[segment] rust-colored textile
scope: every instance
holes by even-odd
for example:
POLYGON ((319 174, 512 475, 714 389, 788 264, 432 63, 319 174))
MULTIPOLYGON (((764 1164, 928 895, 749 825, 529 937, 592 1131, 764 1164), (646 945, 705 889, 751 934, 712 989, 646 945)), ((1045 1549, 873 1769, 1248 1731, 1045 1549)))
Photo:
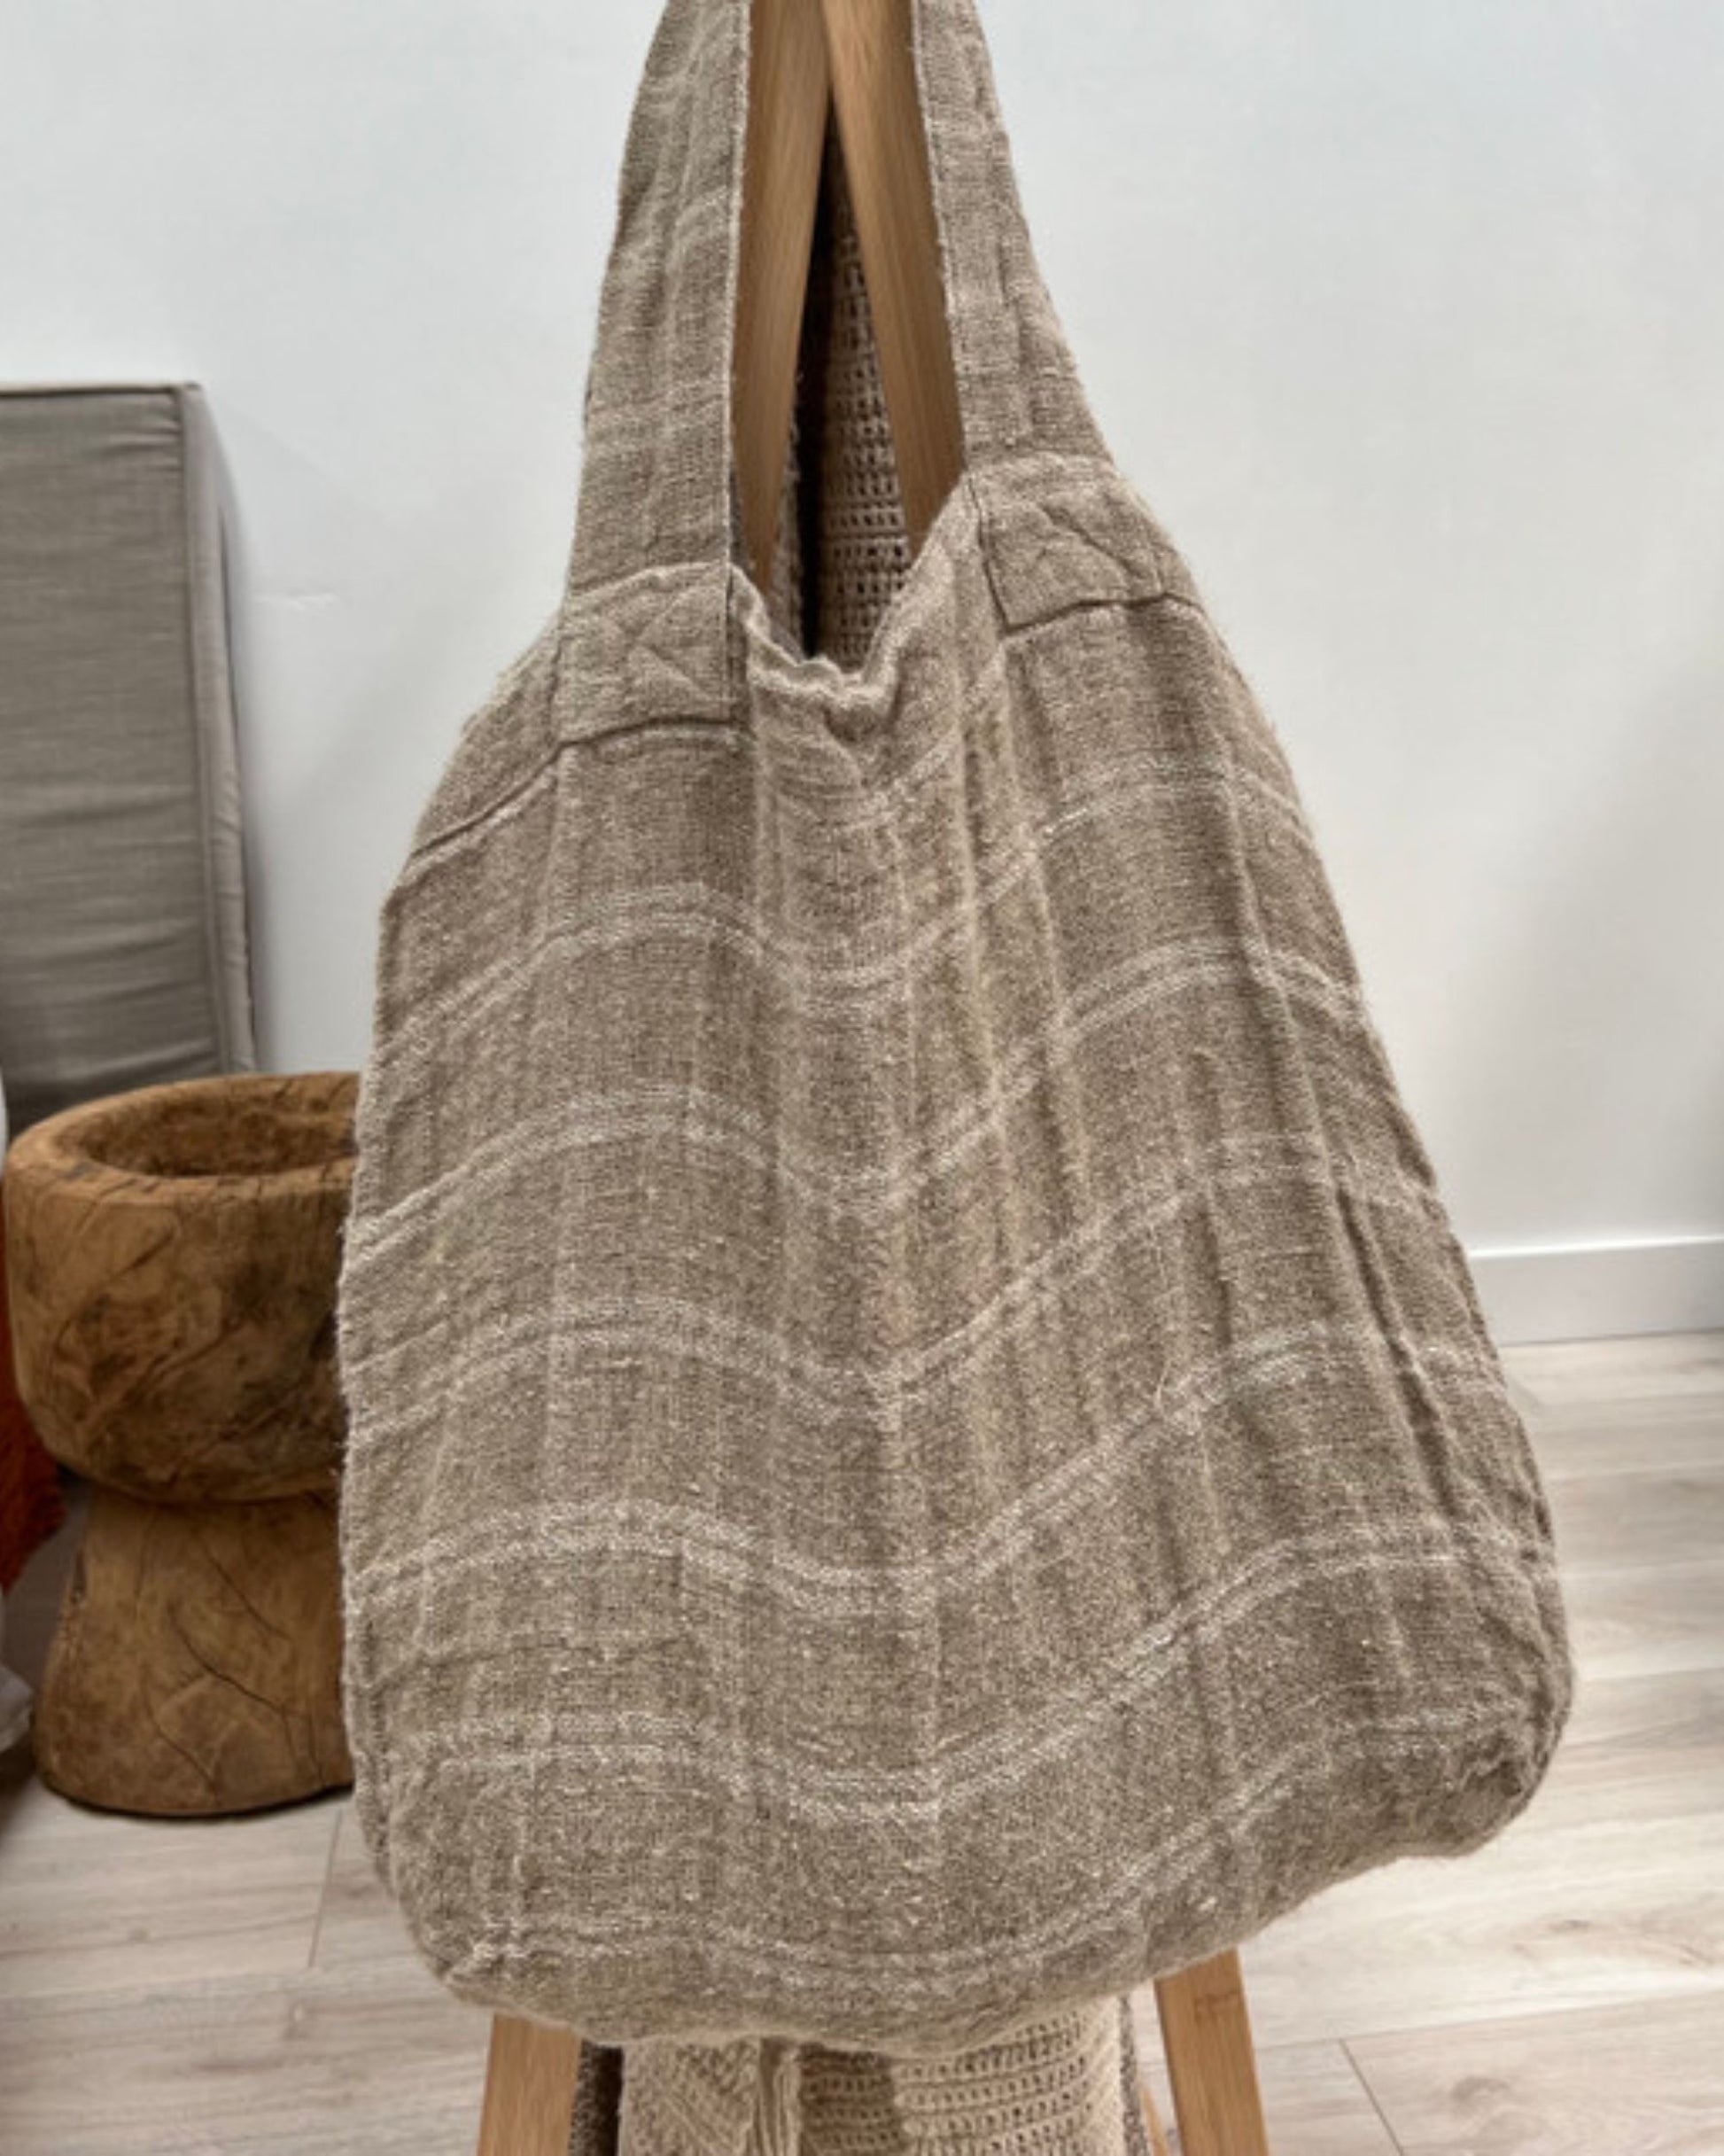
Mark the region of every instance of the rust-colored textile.
MULTIPOLYGON (((32 1553, 54 1532, 65 1517, 65 1509, 54 1464, 34 1429, 15 1383, 4 1223, 0 1218, 0 1593, 12 1587, 32 1553)), ((0 1209, 4 1203, 4 1179, 0 1177, 0 1209)))

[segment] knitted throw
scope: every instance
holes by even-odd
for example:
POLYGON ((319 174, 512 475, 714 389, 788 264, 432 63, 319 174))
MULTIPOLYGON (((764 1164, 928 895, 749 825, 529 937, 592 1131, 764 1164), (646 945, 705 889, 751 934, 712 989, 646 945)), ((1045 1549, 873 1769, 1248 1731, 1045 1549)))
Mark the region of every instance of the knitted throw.
POLYGON ((569 2156, 1150 2156, 1130 2013, 1124 2002, 1104 2001, 1061 2013, 1001 2041, 947 2058, 910 2060, 751 2039, 710 2048, 649 2041, 617 2052, 585 2046, 569 2156))
POLYGON ((915 45, 964 433, 965 471, 912 562, 904 543, 841 196, 830 173, 779 580, 769 599, 737 562, 728 442, 749 0, 670 0, 635 108, 586 398, 584 474, 568 585, 554 617, 462 731, 385 902, 338 1320, 351 1428, 344 1507, 348 1706, 361 1821, 425 1958, 458 1994, 622 2041, 776 2037, 912 2057, 981 2045, 1221 1950, 1331 1882, 1402 1854, 1469 1850, 1517 1814, 1538 1785, 1567 1713, 1572 1673, 1545 1500, 1423 1148, 1398 1097, 1284 755, 1172 543, 1100 438, 1029 246, 973 0, 915 0, 915 45))

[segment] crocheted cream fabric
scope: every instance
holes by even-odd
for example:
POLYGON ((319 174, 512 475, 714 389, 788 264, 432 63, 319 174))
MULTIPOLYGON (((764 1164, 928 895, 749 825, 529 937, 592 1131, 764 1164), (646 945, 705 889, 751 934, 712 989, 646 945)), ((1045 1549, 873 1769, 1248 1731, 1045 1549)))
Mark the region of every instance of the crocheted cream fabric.
MULTIPOLYGON (((846 668, 861 665, 876 627, 908 572, 910 555, 859 246, 835 124, 828 127, 793 423, 768 599, 773 621, 792 650, 822 653, 846 668)), ((733 551, 741 558, 740 518, 733 523, 733 551)))
POLYGON ((794 477, 795 587, 772 609, 734 557, 729 377, 748 68, 749 0, 670 0, 649 57, 627 150, 588 393, 581 496, 568 588, 553 619, 462 732, 385 902, 338 1320, 351 1426, 343 1511, 348 1708, 360 1820, 426 1960, 458 1994, 614 2040, 780 2037, 911 2057, 976 2047, 1231 1945, 1326 1884, 1405 1852, 1462 1852, 1526 1803, 1563 1727, 1573 1681, 1546 1503, 1423 1147, 1397 1095, 1285 756, 1166 533, 1106 451, 1034 264, 972 0, 914 0, 915 43, 965 441, 965 471, 912 564, 894 567, 862 324, 841 269, 843 206, 829 188, 826 358, 809 363, 794 477))
POLYGON ((1128 2006, 1111 2000, 1063 2013, 998 2043, 946 2059, 904 2060, 757 2039, 711 2049, 657 2042, 632 2046, 620 2055, 588 2045, 584 2053, 570 2156, 1150 2156, 1128 2006))

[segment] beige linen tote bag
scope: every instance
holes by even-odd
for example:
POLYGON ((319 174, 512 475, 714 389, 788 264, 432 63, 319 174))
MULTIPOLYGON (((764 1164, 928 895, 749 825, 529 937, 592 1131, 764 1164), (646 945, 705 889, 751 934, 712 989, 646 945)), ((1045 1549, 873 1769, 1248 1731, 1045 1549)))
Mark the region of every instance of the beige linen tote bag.
POLYGON ((387 899, 338 1310, 351 1429, 344 1507, 348 1706, 362 1827, 426 1960, 456 1993, 616 2040, 759 2032, 911 2052, 981 2042, 1066 2000, 1121 1990, 1235 1943, 1323 1886, 1399 1855, 1476 1847, 1526 1804, 1565 1722, 1572 1676, 1545 1501, 1425 1153, 1395 1092, 1285 760, 1174 549, 1099 436, 1028 245, 973 0, 916 0, 914 36, 966 446, 964 475, 908 560, 840 189, 828 190, 824 343, 809 362, 776 597, 738 566, 727 439, 749 24, 747 0, 670 0, 640 89, 586 401, 585 463, 571 575, 555 617, 466 726, 387 899))

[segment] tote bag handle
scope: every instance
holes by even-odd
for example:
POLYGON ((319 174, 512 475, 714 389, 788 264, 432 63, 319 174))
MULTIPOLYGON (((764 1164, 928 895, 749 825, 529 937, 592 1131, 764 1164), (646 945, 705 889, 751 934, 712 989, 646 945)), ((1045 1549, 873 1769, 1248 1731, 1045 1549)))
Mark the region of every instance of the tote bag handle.
MULTIPOLYGON (((733 553, 733 371, 746 160, 752 0, 668 0, 647 59, 625 150, 614 238, 601 296, 598 332, 585 394, 586 449, 568 589, 579 594, 641 573, 725 562, 733 553)), ((1104 458, 1107 455, 1032 254, 975 0, 907 0, 965 470, 972 471, 1032 449, 1104 458)))

